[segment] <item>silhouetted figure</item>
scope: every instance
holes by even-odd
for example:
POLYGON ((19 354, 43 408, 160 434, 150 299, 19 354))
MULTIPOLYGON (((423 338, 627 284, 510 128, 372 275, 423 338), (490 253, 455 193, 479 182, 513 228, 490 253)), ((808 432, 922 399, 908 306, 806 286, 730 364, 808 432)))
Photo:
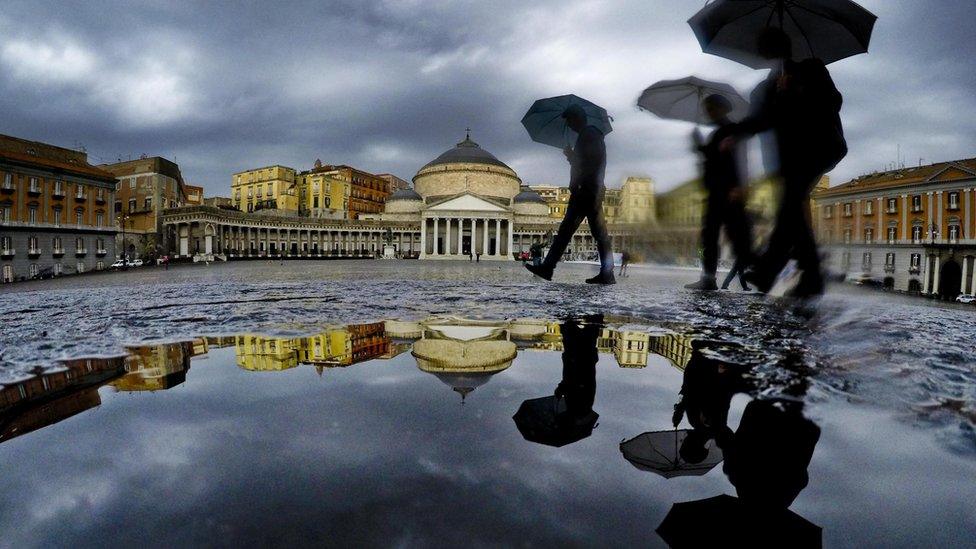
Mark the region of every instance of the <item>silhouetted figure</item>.
POLYGON ((597 338, 601 328, 602 317, 589 317, 584 320, 571 319, 560 325, 563 341, 563 364, 562 379, 555 389, 553 395, 524 401, 513 418, 523 437, 530 441, 558 447, 575 442, 590 436, 599 416, 593 409, 596 387, 595 370, 598 359, 597 338))
POLYGON ((588 221, 590 230, 597 244, 601 265, 601 273, 585 282, 597 284, 615 284, 611 245, 603 215, 602 206, 605 192, 604 181, 606 154, 604 135, 598 128, 587 124, 587 116, 579 105, 570 105, 563 114, 568 126, 579 135, 574 148, 567 148, 564 152, 571 166, 570 190, 571 194, 564 218, 541 266, 525 265, 528 270, 547 280, 551 280, 554 269, 567 247, 572 237, 584 219, 588 221))
POLYGON ((723 290, 727 290, 732 281, 738 276, 741 287, 745 291, 750 291, 751 289, 748 285, 745 279, 745 274, 747 266, 745 261, 739 258, 737 258, 728 274, 724 280, 721 287, 723 290))
POLYGON ((769 27, 759 36, 759 49, 763 57, 777 63, 767 78, 752 94, 752 113, 735 127, 734 133, 752 135, 772 129, 776 141, 779 175, 782 181, 783 190, 775 225, 765 251, 746 276, 760 291, 767 292, 791 256, 795 258, 803 274, 793 294, 802 297, 822 294, 824 287, 819 255, 810 222, 809 194, 822 175, 834 167, 848 152, 839 115, 842 99, 822 61, 815 59, 793 62, 790 38, 777 27, 769 27))
POLYGON ((751 261, 751 228, 745 212, 745 182, 741 172, 745 166, 744 149, 740 146, 722 146, 723 141, 732 135, 733 126, 728 117, 732 110, 732 103, 722 95, 714 94, 706 97, 703 101, 704 110, 710 121, 717 126, 707 143, 695 145, 703 157, 703 181, 707 196, 701 236, 701 243, 703 251, 701 276, 700 281, 684 286, 689 289, 708 291, 717 290, 716 274, 720 252, 719 243, 720 230, 724 227, 737 259, 747 262, 751 261))
POLYGON ((619 276, 623 277, 628 275, 626 274, 629 265, 632 260, 630 253, 625 249, 621 254, 621 263, 619 272, 619 276))

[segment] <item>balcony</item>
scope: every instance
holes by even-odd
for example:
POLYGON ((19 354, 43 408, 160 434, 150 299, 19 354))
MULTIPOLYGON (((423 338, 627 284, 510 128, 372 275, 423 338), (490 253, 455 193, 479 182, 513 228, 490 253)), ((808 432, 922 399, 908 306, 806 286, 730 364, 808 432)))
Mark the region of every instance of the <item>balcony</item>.
POLYGON ((890 214, 895 214, 897 213, 897 209, 895 208, 887 208, 886 210, 885 208, 885 213, 890 214))
POLYGON ((30 248, 27 253, 28 253, 28 257, 32 258, 36 258, 40 256, 42 251, 38 248, 30 248))
POLYGON ((15 249, 11 248, 2 248, 4 249, 0 249, 0 257, 7 258, 11 258, 15 256, 15 249))
POLYGON ((891 264, 886 264, 883 270, 887 273, 894 273, 895 271, 895 265, 891 264))
POLYGON ((63 199, 65 196, 65 192, 63 186, 59 185, 55 185, 54 189, 52 193, 52 197, 58 199, 63 199))
POLYGON ((85 194, 80 192, 74 195, 74 200, 77 202, 83 202, 87 200, 87 198, 85 194))
POLYGON ((84 248, 78 248, 80 249, 76 249, 75 254, 76 257, 83 257, 87 254, 87 250, 84 248))
POLYGON ((100 193, 96 195, 95 202, 99 204, 104 204, 105 202, 105 198, 104 194, 100 193))
POLYGON ((96 256, 101 257, 105 256, 107 254, 107 250, 103 249, 100 249, 96 250, 96 256))
POLYGON ((913 206, 911 210, 912 213, 919 213, 923 212, 923 208, 920 206, 913 206))
POLYGON ((52 256, 55 257, 61 257, 65 254, 65 250, 62 248, 56 248, 52 250, 52 256))
POLYGON ((920 272, 920 266, 916 265, 914 266, 910 266, 908 270, 909 274, 919 274, 920 272))
POLYGON ((15 188, 11 181, 4 181, 0 187, 0 192, 7 193, 11 193, 15 191, 15 188))
POLYGON ((41 194, 41 188, 38 184, 33 184, 29 186, 28 190, 28 194, 34 196, 36 196, 41 194))

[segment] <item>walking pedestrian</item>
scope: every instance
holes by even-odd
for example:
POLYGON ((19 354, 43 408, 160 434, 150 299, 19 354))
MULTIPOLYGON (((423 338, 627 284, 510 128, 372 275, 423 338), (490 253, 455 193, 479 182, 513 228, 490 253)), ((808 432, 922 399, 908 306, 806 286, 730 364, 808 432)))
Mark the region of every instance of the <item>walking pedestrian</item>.
POLYGON ((524 264, 526 269, 545 280, 551 280, 554 269, 567 247, 572 237, 585 218, 588 222, 591 233, 596 241, 601 264, 600 274, 585 281, 592 284, 615 284, 612 250, 603 215, 602 206, 605 192, 604 177, 606 162, 606 150, 603 131, 588 123, 586 112, 577 104, 571 104, 562 114, 568 127, 578 134, 575 147, 563 150, 571 167, 570 190, 571 194, 564 218, 546 256, 541 265, 524 264))

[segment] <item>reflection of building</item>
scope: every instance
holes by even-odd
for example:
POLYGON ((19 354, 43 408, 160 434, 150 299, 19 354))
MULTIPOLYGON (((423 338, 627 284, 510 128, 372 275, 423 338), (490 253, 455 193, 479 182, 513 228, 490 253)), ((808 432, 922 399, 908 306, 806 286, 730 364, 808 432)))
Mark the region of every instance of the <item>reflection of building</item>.
POLYGON ((421 339, 414 342, 412 354, 421 370, 434 375, 462 396, 462 401, 472 390, 488 382, 492 376, 510 367, 517 354, 517 346, 508 339, 509 335, 504 326, 493 323, 448 318, 425 321, 421 339))
POLYGON ((667 359, 677 368, 683 370, 690 360, 693 349, 692 345, 693 337, 686 335, 672 332, 667 332, 653 333, 648 340, 648 350, 667 359))
POLYGON ((20 382, 4 385, 0 389, 0 442, 2 442, 61 421, 84 411, 98 406, 101 402, 97 388, 122 374, 125 362, 123 357, 70 360, 61 362, 64 370, 57 372, 41 374, 20 382))
POLYGON ((88 164, 86 153, 41 143, 0 135, 0 282, 10 282, 38 276, 55 276, 102 269, 114 261, 116 228, 111 206, 115 199, 115 179, 112 174, 88 164))
POLYGON ((162 226, 161 212, 165 209, 202 203, 202 188, 186 186, 178 164, 161 157, 150 157, 99 166, 117 177, 115 198, 111 215, 112 221, 120 223, 119 243, 124 232, 126 255, 131 258, 155 257, 157 253, 156 245, 160 244, 158 236, 162 226), (189 200, 188 190, 193 192, 194 201, 189 200))
POLYGON ((829 263, 832 269, 878 280, 889 288, 951 299, 960 293, 972 294, 976 289, 973 272, 976 267, 976 211, 976 159, 967 159, 869 174, 814 194, 816 230, 830 256, 829 263))
POLYGON ((125 369, 128 374, 110 383, 118 391, 148 391, 165 390, 179 385, 185 381, 192 357, 207 353, 207 342, 201 338, 194 341, 188 342, 127 348, 126 364, 125 369))
POLYGON ((385 333, 383 321, 366 324, 355 324, 342 327, 332 328, 311 336, 287 338, 251 335, 237 336, 235 345, 238 366, 245 370, 258 371, 276 371, 290 369, 302 364, 310 364, 329 367, 349 365, 376 358, 387 358, 396 355, 391 353, 391 340, 385 333))

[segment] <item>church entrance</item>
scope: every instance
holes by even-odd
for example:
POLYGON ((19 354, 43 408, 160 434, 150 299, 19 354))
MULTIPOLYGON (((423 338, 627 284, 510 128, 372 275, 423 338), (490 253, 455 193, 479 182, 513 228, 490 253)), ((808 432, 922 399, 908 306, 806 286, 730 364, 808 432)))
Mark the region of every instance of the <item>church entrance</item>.
POLYGON ((940 277, 939 288, 941 300, 954 301, 959 294, 961 289, 962 277, 961 268, 958 262, 949 259, 942 267, 940 277))
POLYGON ((496 251, 497 241, 495 238, 490 238, 489 241, 489 246, 488 255, 496 255, 496 251))
POLYGON ((463 235, 462 238, 462 248, 461 246, 462 255, 471 255, 471 235, 463 235))

